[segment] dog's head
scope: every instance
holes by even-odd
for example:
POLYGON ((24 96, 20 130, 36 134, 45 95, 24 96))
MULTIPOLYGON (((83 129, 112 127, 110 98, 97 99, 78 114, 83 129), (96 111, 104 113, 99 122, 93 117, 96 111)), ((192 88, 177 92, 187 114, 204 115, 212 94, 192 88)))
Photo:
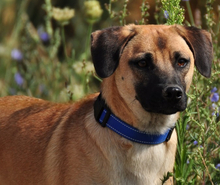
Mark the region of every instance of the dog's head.
POLYGON ((211 74, 212 50, 212 46, 211 37, 209 33, 203 30, 192 27, 156 25, 139 26, 135 25, 129 25, 122 27, 113 27, 92 33, 92 38, 91 53, 96 72, 101 78, 110 78, 114 75, 115 84, 120 95, 128 105, 133 101, 138 102, 145 111, 149 112, 167 114, 173 114, 177 112, 182 111, 186 108, 187 102, 186 92, 187 92, 191 83, 194 69, 194 64, 202 75, 209 78, 211 74))

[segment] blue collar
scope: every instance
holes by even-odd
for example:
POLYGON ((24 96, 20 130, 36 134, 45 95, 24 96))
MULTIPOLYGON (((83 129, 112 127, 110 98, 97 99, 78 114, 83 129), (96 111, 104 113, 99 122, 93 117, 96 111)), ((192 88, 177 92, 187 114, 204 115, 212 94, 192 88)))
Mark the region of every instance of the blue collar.
POLYGON ((151 145, 154 145, 169 141, 171 137, 174 127, 167 130, 165 134, 152 134, 141 131, 133 127, 116 117, 111 111, 105 103, 106 102, 102 99, 101 94, 101 92, 94 104, 94 113, 96 121, 103 127, 107 127, 123 137, 134 142, 151 145))

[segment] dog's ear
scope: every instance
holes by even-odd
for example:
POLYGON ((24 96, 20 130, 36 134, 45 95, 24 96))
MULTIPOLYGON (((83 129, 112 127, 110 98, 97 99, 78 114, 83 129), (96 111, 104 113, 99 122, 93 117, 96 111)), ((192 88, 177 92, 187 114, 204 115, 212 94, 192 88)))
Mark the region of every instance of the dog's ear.
POLYGON ((175 26, 175 27, 177 31, 185 40, 189 46, 193 53, 195 61, 195 65, 200 73, 204 76, 206 77, 210 77, 211 75, 211 71, 213 55, 212 43, 211 34, 206 31, 195 27, 191 27, 175 26))
POLYGON ((96 72, 99 77, 104 78, 108 77, 113 74, 118 65, 120 57, 122 53, 124 48, 129 41, 135 34, 135 33, 132 29, 132 25, 128 26, 118 27, 113 27, 93 32, 91 35, 91 52, 92 58, 96 72))

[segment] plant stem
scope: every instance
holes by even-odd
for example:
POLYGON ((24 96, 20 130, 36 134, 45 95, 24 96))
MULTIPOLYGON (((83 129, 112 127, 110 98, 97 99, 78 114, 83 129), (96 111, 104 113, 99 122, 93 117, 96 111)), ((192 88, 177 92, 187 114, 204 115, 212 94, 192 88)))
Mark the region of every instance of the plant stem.
POLYGON ((89 24, 88 31, 87 35, 85 48, 86 60, 88 60, 89 52, 90 51, 89 48, 90 35, 92 31, 93 24, 89 24))
POLYGON ((51 0, 45 0, 45 6, 44 8, 47 14, 46 15, 45 19, 46 29, 47 33, 51 36, 53 35, 53 30, 51 21, 52 15, 52 7, 51 0))
POLYGON ((61 32, 63 44, 63 47, 66 60, 68 61, 68 56, 66 50, 66 45, 65 36, 64 25, 61 25, 61 32))
POLYGON ((191 8, 189 1, 186 1, 187 10, 189 15, 190 21, 193 27, 194 26, 195 26, 194 20, 191 8))
POLYGON ((125 0, 124 2, 122 14, 120 17, 120 22, 121 26, 125 25, 126 23, 126 19, 124 18, 126 18, 128 14, 127 13, 127 7, 129 0, 125 0))
MULTIPOLYGON (((205 160, 200 152, 199 153, 199 154, 202 160, 203 164, 204 165, 206 170, 208 174, 209 179, 212 185, 214 185, 213 181, 212 183, 212 178, 210 174, 207 166, 205 160)), ((205 185, 205 180, 204 183, 205 185)))
POLYGON ((95 73, 93 73, 93 77, 99 81, 100 82, 102 82, 102 79, 98 77, 95 73))
POLYGON ((112 18, 112 7, 111 0, 109 0, 108 9, 108 13, 109 11, 110 18, 112 18))

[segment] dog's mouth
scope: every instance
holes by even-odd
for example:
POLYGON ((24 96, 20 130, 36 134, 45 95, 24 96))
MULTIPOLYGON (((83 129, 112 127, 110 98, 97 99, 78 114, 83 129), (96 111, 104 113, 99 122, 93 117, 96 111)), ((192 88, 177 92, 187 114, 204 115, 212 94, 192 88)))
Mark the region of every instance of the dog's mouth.
POLYGON ((141 106, 148 112, 157 113, 168 115, 174 114, 178 112, 184 111, 186 108, 186 106, 181 106, 175 105, 177 106, 173 105, 175 106, 170 107, 172 106, 164 108, 163 106, 158 107, 154 109, 152 108, 145 107, 141 106))
POLYGON ((168 90, 160 90, 154 91, 152 90, 149 94, 149 92, 145 94, 143 92, 136 95, 135 98, 141 105, 144 110, 148 112, 164 114, 168 115, 177 113, 185 110, 187 106, 187 97, 185 92, 181 89, 174 89, 177 87, 175 86, 173 91, 176 91, 171 93, 170 94, 170 89, 168 90))
POLYGON ((146 102, 141 101, 140 102, 138 98, 135 99, 138 101, 139 101, 143 109, 148 112, 164 114, 168 115, 177 113, 178 112, 184 111, 186 108, 187 103, 186 102, 188 101, 184 101, 186 100, 176 103, 166 102, 164 101, 156 103, 150 102, 146 103, 146 102))

